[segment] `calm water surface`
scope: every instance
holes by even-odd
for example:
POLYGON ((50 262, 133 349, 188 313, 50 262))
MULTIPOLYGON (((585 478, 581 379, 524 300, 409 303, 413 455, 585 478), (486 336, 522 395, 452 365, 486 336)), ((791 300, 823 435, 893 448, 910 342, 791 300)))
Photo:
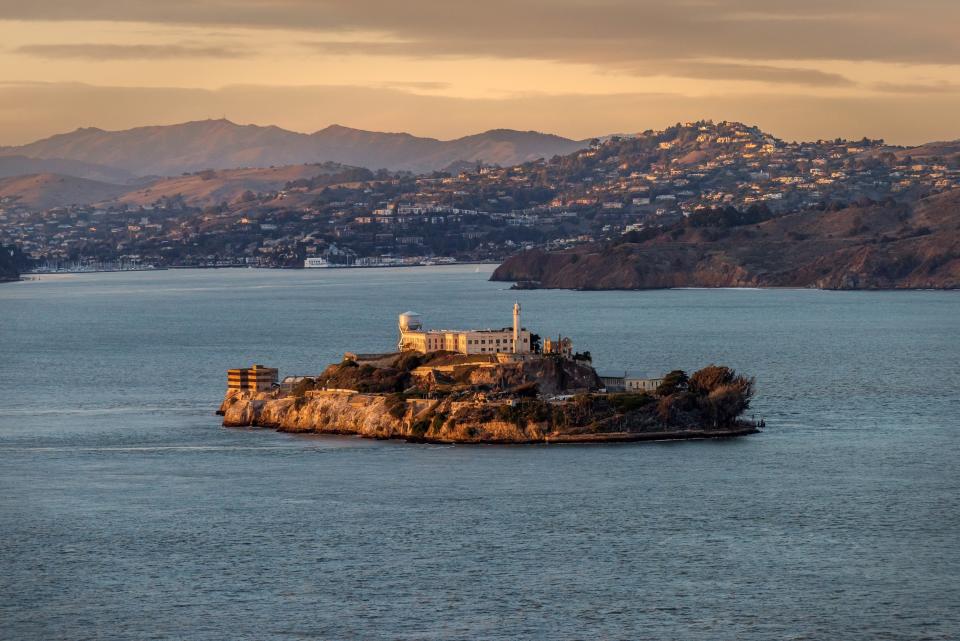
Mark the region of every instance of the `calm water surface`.
POLYGON ((641 292, 509 291, 473 267, 415 269, 279 271, 237 270, 75 275, 0 286, 0 637, 7 639, 746 639, 958 639, 960 628, 960 293, 926 292, 871 293, 776 290, 688 290, 641 292), (649 375, 718 361, 758 377, 757 411, 768 419, 766 433, 731 441, 597 446, 435 446, 222 429, 213 413, 224 393, 224 369, 262 361, 289 374, 316 373, 346 349, 380 351, 394 345, 396 313, 413 308, 433 327, 508 326, 514 298, 522 302, 526 325, 543 334, 570 334, 602 372, 649 375))

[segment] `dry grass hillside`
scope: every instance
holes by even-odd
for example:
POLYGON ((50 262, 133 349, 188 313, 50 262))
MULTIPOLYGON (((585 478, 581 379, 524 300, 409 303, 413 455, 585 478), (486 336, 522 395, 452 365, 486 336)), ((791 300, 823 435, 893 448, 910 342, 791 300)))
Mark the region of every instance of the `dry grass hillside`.
POLYGON ((311 164, 303 164, 268 168, 252 168, 221 170, 210 170, 183 176, 161 179, 118 197, 119 202, 140 205, 148 205, 162 198, 182 197, 187 204, 198 206, 236 202, 247 190, 256 193, 282 190, 288 182, 305 179, 332 172, 332 168, 311 164))
POLYGON ((34 174, 36 175, 19 176, 0 179, 0 198, 10 197, 20 204, 36 209, 44 209, 75 204, 86 204, 110 200, 129 190, 129 186, 119 185, 57 174, 34 174))

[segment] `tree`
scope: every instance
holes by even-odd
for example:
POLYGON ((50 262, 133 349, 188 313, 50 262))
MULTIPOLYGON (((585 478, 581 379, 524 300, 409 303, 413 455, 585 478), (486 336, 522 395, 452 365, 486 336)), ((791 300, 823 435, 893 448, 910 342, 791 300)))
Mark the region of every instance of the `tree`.
POLYGON ((662 381, 656 391, 659 396, 667 396, 679 392, 686 391, 689 379, 688 375, 682 370, 673 370, 665 375, 662 381))
POLYGON ((536 353, 542 353, 542 338, 539 334, 531 333, 530 338, 530 348, 531 352, 536 353))
POLYGON ((748 408, 753 395, 755 382, 753 378, 739 375, 729 367, 710 365, 696 372, 690 377, 689 386, 690 393, 698 397, 698 403, 710 417, 714 426, 726 426, 735 422, 736 418, 748 408))
POLYGON ((717 366, 711 364, 699 370, 692 375, 689 380, 689 389, 693 392, 700 395, 706 395, 715 389, 722 385, 729 384, 735 378, 735 372, 731 368, 723 366, 717 366))

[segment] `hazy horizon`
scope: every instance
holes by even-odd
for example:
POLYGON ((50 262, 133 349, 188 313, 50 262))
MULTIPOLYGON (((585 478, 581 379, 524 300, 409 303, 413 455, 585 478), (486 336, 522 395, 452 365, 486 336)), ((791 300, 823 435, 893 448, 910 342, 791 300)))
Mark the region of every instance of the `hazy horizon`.
POLYGON ((606 2, 600 5, 572 0, 486 3, 482 9, 425 1, 396 5, 376 0, 352 3, 289 1, 281 7, 238 0, 164 2, 103 0, 72 6, 51 0, 22 3, 0 0, 0 30, 6 46, 0 52, 0 144, 15 145, 88 126, 111 130, 221 117, 310 133, 333 123, 355 128, 448 139, 496 128, 543 131, 575 139, 661 128, 679 121, 704 119, 746 121, 787 140, 871 137, 905 145, 960 138, 955 116, 960 106, 960 46, 953 31, 960 18, 960 5, 942 0, 904 3, 814 0, 800 6, 792 2, 606 2))

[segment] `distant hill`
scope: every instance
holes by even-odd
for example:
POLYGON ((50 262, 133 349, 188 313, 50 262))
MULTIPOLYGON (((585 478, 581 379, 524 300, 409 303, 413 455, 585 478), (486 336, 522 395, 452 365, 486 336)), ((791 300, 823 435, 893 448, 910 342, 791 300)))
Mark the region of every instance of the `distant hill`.
MULTIPOLYGON (((13 198, 16 203, 35 209, 88 204, 115 204, 150 205, 163 199, 173 199, 186 206, 197 207, 235 202, 247 192, 258 194, 282 191, 290 183, 317 183, 319 188, 331 184, 356 182, 358 171, 362 178, 370 178, 374 175, 367 170, 333 163, 322 163, 262 168, 207 170, 170 178, 142 179, 135 185, 109 183, 55 174, 40 174, 0 178, 0 198, 13 198)), ((309 192, 301 188, 291 197, 298 198, 309 197, 309 192)))
POLYGON ((44 209, 69 205, 94 203, 114 198, 130 190, 130 186, 121 185, 56 174, 36 174, 38 175, 18 176, 0 179, 0 198, 11 197, 18 203, 34 209, 44 209))
POLYGON ((72 160, 61 158, 33 158, 21 155, 12 155, 6 156, 0 155, 0 178, 37 174, 60 174, 104 182, 125 183, 132 180, 136 177, 126 170, 77 160, 72 160))
POLYGON ((330 161, 373 169, 382 168, 420 172, 440 169, 458 161, 511 165, 538 158, 568 153, 584 147, 586 143, 544 133, 496 130, 448 141, 413 136, 409 134, 372 132, 334 125, 311 134, 298 133, 273 126, 239 125, 224 119, 189 122, 175 125, 141 127, 119 131, 85 128, 15 147, 0 147, 0 156, 23 156, 35 159, 63 159, 104 166, 142 176, 155 175, 169 176, 209 169, 224 169, 242 167, 262 167, 330 161))
POLYGON ((193 206, 202 206, 223 203, 233 203, 248 191, 259 193, 283 190, 288 183, 300 180, 306 180, 351 169, 335 163, 307 164, 267 168, 208 170, 187 175, 161 179, 128 191, 117 198, 118 202, 139 205, 149 205, 162 198, 181 198, 184 203, 193 206))
POLYGON ((923 160, 931 158, 954 159, 960 160, 960 140, 952 141, 940 141, 927 143, 916 147, 901 149, 896 152, 897 157, 902 159, 909 157, 916 160, 923 160))
POLYGON ((591 244, 553 253, 535 249, 509 258, 493 273, 492 280, 526 282, 542 288, 597 289, 637 289, 683 287, 813 287, 831 289, 960 288, 960 192, 948 192, 907 204, 856 206, 833 211, 801 212, 777 217, 754 224, 725 227, 680 225, 657 231, 616 244, 591 244))

